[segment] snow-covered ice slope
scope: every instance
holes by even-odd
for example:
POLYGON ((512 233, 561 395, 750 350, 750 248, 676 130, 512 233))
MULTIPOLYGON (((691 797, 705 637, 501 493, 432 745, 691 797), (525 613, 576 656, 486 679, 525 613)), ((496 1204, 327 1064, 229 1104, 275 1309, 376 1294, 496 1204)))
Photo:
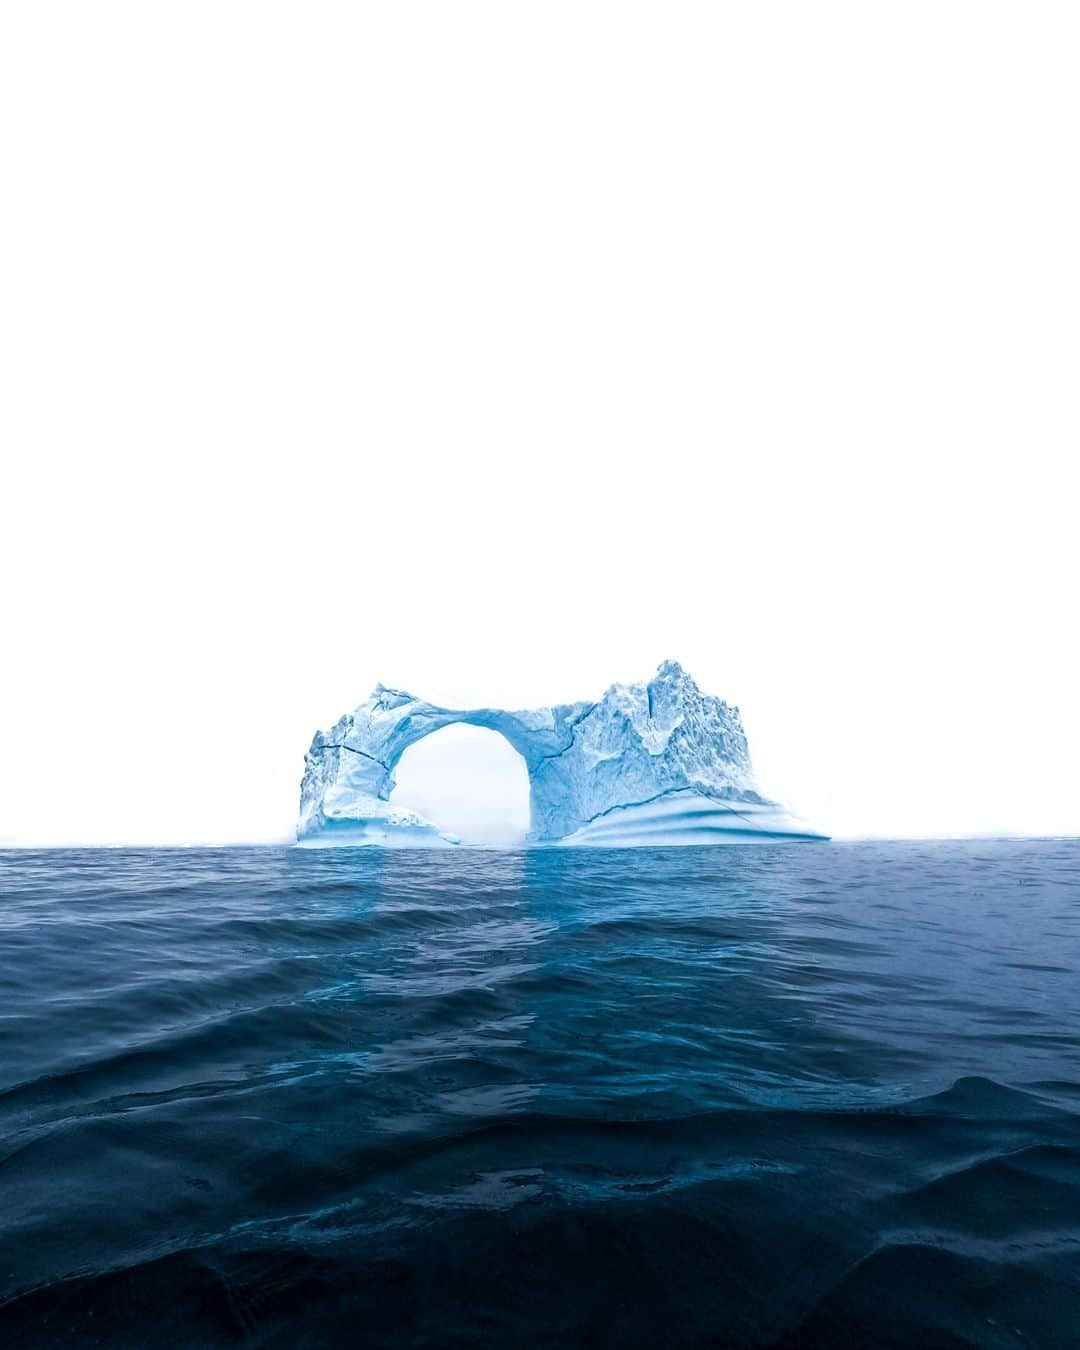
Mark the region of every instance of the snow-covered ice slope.
POLYGON ((446 725, 465 723, 499 731, 523 757, 530 778, 531 844, 617 846, 717 843, 825 837, 757 792, 738 709, 703 693, 677 662, 667 661, 647 684, 613 685, 600 700, 517 712, 490 708, 459 710, 443 708, 381 684, 354 712, 343 717, 330 731, 317 733, 306 758, 297 838, 304 845, 457 846, 457 840, 423 817, 390 805, 395 767, 408 746, 446 725))

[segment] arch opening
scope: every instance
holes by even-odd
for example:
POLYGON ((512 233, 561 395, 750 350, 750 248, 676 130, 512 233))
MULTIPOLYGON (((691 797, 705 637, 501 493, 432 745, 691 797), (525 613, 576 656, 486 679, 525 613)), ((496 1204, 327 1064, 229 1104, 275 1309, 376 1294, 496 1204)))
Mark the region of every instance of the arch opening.
POLYGON ((410 808, 470 846, 511 848, 522 844, 530 826, 530 780, 524 759, 499 732, 457 722, 433 732, 407 747, 394 769, 396 785, 389 798, 392 805, 410 808))

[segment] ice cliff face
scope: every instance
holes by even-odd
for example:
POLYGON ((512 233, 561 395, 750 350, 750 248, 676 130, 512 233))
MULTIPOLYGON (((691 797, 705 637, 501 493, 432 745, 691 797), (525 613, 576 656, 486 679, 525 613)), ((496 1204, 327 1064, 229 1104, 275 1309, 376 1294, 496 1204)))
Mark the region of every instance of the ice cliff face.
POLYGON ((531 843, 540 845, 713 843, 758 838, 821 838, 757 792, 738 709, 704 693, 676 661, 663 663, 649 683, 611 686, 601 700, 517 712, 488 708, 453 711, 379 684, 367 700, 328 731, 317 733, 307 754, 297 842, 309 845, 455 846, 458 841, 421 816, 393 806, 388 799, 395 785, 394 769, 406 748, 430 733, 455 722, 499 731, 524 758, 531 783, 531 843))

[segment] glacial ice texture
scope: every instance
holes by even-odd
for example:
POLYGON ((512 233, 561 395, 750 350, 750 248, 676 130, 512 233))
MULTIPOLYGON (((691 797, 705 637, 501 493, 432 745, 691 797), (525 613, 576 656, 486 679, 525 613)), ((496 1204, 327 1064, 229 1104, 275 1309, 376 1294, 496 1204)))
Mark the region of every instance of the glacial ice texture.
POLYGON ((443 727, 460 723, 487 728, 503 735, 525 761, 530 783, 530 844, 544 846, 624 846, 716 843, 824 837, 758 792, 738 709, 703 692, 677 662, 667 661, 647 683, 611 686, 600 700, 521 711, 445 708, 379 684, 368 699, 328 731, 316 733, 306 757, 297 840, 302 845, 370 845, 416 847, 455 847, 460 841, 417 813, 391 804, 395 768, 407 747, 443 727))

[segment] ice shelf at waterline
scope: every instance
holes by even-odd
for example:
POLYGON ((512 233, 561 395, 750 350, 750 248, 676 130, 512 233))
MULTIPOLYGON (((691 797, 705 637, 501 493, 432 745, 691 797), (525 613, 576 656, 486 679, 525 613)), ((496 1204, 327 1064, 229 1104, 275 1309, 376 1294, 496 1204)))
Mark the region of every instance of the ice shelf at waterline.
POLYGON ((600 700, 514 712, 494 708, 448 709, 380 684, 366 701, 328 731, 316 733, 306 759, 297 842, 306 846, 457 847, 460 841, 417 813, 390 804, 395 768, 407 747, 449 724, 464 723, 500 732, 524 760, 530 780, 531 846, 647 846, 825 838, 757 791, 738 709, 702 692, 677 662, 667 661, 648 683, 611 686, 600 700))

